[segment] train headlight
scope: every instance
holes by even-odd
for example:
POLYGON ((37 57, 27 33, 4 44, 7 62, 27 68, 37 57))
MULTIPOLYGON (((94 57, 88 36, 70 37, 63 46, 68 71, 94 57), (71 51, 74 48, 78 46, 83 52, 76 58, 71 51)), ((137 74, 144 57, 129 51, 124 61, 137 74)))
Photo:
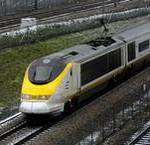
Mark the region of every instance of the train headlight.
POLYGON ((23 94, 21 95, 21 99, 26 100, 47 100, 51 97, 49 96, 45 96, 47 95, 43 96, 45 95, 41 96, 35 96, 23 94))
POLYGON ((31 96, 30 95, 22 94, 21 97, 21 99, 28 100, 32 99, 31 98, 31 96))
POLYGON ((37 100, 47 100, 51 97, 49 96, 39 96, 38 95, 37 100))
POLYGON ((62 101, 64 101, 64 97, 60 95, 56 95, 52 96, 52 97, 51 101, 54 103, 64 102, 62 101))

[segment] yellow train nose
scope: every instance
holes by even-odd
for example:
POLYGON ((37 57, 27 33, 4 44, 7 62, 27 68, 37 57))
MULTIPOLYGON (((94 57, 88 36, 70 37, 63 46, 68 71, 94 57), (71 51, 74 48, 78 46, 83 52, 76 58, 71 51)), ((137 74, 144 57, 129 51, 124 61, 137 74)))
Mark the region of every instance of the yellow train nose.
POLYGON ((50 96, 54 95, 57 91, 58 88, 61 84, 63 80, 69 71, 71 69, 72 65, 70 62, 69 64, 67 64, 64 70, 59 74, 57 78, 52 81, 45 84, 36 84, 32 83, 29 79, 28 72, 28 70, 26 71, 23 83, 22 90, 21 94, 26 94, 30 96, 40 96, 41 99, 42 97, 45 98, 42 96, 50 96))

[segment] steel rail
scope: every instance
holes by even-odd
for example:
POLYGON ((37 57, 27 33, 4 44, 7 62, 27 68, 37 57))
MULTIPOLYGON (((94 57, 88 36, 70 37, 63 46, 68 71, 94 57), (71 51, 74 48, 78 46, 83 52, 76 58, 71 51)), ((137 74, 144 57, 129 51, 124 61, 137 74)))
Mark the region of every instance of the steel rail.
POLYGON ((43 132, 43 128, 42 126, 38 127, 28 127, 27 124, 25 124, 21 126, 13 129, 9 134, 7 134, 4 136, 0 138, 0 143, 4 145, 8 144, 12 144, 15 145, 20 144, 24 142, 30 138, 31 138, 35 135, 41 132, 42 130, 43 132))
MULTIPOLYGON (((104 0, 106 1, 102 1, 88 4, 79 4, 72 7, 73 6, 69 6, 64 9, 60 10, 56 10, 50 11, 50 10, 39 12, 34 12, 30 14, 26 15, 27 14, 24 14, 17 16, 6 18, 3 19, 3 17, 0 21, 0 31, 2 32, 6 32, 6 30, 12 29, 15 28, 16 28, 20 25, 18 25, 20 22, 22 17, 34 17, 38 19, 42 22, 44 18, 45 20, 47 19, 48 21, 55 18, 63 17, 63 16, 71 14, 73 12, 85 12, 90 11, 95 9, 99 9, 105 7, 111 6, 115 3, 114 2, 113 0, 104 0)), ((124 3, 128 3, 128 1, 124 0, 120 0, 119 2, 120 4, 124 3)))
MULTIPOLYGON (((143 145, 143 142, 150 138, 150 125, 148 125, 145 129, 132 140, 128 145, 138 145, 136 144, 140 145, 143 145)), ((149 142, 150 144, 150 141, 149 142)))
POLYGON ((4 120, 0 121, 0 139, 12 132, 15 128, 17 128, 21 126, 25 123, 25 118, 23 114, 19 112, 19 113, 16 114, 7 118, 4 120))
POLYGON ((20 112, 16 114, 14 114, 14 115, 7 118, 1 121, 0 122, 0 126, 9 121, 16 118, 17 117, 23 114, 20 112))
MULTIPOLYGON (((60 10, 61 9, 54 10, 40 11, 34 12, 30 14, 21 14, 13 17, 3 18, 0 20, 0 26, 5 25, 3 24, 7 24, 11 25, 10 24, 18 22, 23 17, 32 17, 41 18, 49 16, 59 15, 60 14, 69 12, 73 11, 76 12, 74 11, 79 11, 84 9, 88 9, 89 8, 98 6, 103 4, 103 3, 102 1, 98 2, 89 4, 77 4, 79 5, 65 7, 64 9, 60 10)), ((112 3, 112 0, 106 0, 104 3, 112 3)))

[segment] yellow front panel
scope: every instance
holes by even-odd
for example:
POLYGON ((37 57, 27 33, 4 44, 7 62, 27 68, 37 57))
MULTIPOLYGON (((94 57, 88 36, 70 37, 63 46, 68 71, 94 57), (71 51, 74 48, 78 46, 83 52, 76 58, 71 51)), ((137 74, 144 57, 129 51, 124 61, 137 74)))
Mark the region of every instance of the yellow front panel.
POLYGON ((67 74, 70 69, 71 69, 72 65, 73 64, 69 63, 60 75, 53 81, 47 84, 41 85, 37 85, 30 82, 28 78, 28 70, 26 71, 23 83, 22 90, 22 94, 26 94, 34 96, 50 95, 49 96, 54 94, 62 82, 64 78, 67 74))

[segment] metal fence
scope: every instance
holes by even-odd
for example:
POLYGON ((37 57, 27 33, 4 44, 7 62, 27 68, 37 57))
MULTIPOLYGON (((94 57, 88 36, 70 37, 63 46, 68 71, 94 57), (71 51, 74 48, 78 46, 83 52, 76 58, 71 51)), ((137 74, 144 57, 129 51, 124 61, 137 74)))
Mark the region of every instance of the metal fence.
POLYGON ((25 11, 31 11, 39 9, 49 8, 57 6, 63 3, 65 3, 65 0, 0 0, 0 16, 4 16, 12 14, 21 13, 25 11))

